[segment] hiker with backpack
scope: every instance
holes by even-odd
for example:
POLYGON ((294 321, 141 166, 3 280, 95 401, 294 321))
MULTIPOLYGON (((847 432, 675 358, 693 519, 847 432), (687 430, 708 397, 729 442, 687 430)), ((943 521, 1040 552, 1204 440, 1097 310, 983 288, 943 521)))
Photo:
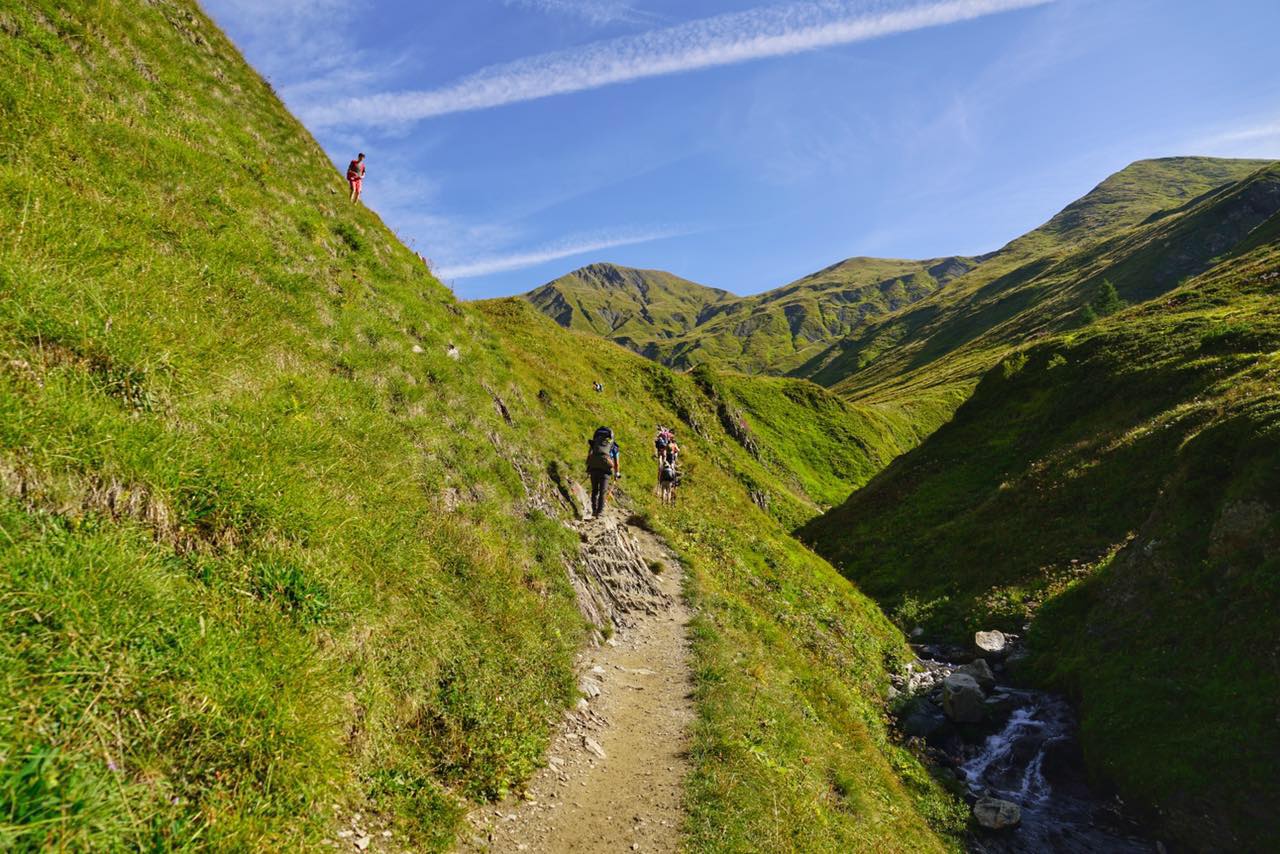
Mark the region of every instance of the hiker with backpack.
POLYGON ((619 464, 620 451, 610 428, 603 426, 597 429, 588 443, 589 449, 586 466, 591 483, 591 494, 592 516, 598 519, 603 515, 611 481, 621 476, 619 464))
POLYGON ((362 183, 366 170, 364 153, 359 153, 357 158, 349 163, 346 176, 350 186, 350 199, 352 203, 358 203, 362 192, 362 183))
POLYGON ((664 505, 673 506, 675 502, 675 489, 679 482, 679 475, 675 467, 674 461, 668 457, 661 462, 659 466, 658 488, 660 500, 664 505))
POLYGON ((677 466, 679 451, 673 430, 660 426, 655 441, 655 454, 658 464, 658 494, 663 504, 672 505, 675 501, 675 489, 679 482, 679 472, 677 466))
POLYGON ((668 448, 672 434, 666 427, 659 425, 657 431, 654 443, 655 451, 655 457, 657 460, 660 474, 662 464, 666 457, 668 448))

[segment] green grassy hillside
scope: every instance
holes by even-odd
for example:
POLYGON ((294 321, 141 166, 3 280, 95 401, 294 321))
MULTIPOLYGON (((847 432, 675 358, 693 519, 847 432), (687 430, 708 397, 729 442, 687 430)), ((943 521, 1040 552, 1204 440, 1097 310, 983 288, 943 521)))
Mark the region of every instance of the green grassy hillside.
MULTIPOLYGON (((954 831, 963 825, 963 811, 940 793, 916 759, 890 742, 882 717, 885 663, 902 661, 902 638, 873 606, 823 561, 784 533, 792 523, 815 513, 807 489, 821 495, 830 475, 775 479, 770 462, 790 450, 770 443, 806 417, 789 398, 801 384, 765 385, 753 394, 779 420, 768 423, 746 416, 760 459, 726 435, 718 410, 736 386, 708 372, 680 376, 593 336, 563 333, 521 300, 500 300, 478 306, 505 343, 515 379, 504 397, 516 420, 546 418, 556 428, 534 430, 530 439, 553 472, 575 472, 579 447, 598 423, 612 424, 623 448, 623 492, 649 525, 675 547, 691 573, 691 598, 701 614, 695 629, 695 674, 699 719, 695 734, 695 774, 689 788, 690 847, 696 850, 911 851, 937 849, 941 844, 930 828, 954 831), (684 484, 678 509, 659 509, 652 494, 652 465, 647 450, 654 421, 676 426, 684 452, 684 484), (587 376, 600 376, 610 393, 595 395, 587 376), (771 491, 763 509, 751 496, 762 484, 771 491)), ((829 408, 847 406, 819 389, 812 420, 826 426, 791 440, 814 448, 844 420, 829 408)), ((862 422, 877 430, 892 424, 892 417, 861 412, 862 422)), ((895 436, 890 431, 861 440, 888 448, 895 436)))
POLYGON ((585 438, 598 422, 613 422, 627 450, 627 499, 685 560, 697 620, 694 659, 699 710, 686 840, 692 850, 925 851, 953 849, 962 815, 914 757, 889 741, 883 707, 888 671, 909 654, 898 631, 835 570, 786 535, 916 439, 898 407, 856 408, 797 382, 675 374, 620 348, 562 330, 520 302, 461 306, 367 209, 348 206, 332 164, 192 2, 25 2, 0 9, 0 219, 0 538, 0 691, 13 700, 0 717, 0 846, 17 850, 312 849, 353 811, 384 820, 409 849, 448 848, 465 809, 519 786, 539 762, 551 728, 575 697, 571 656, 587 633, 564 572, 578 539, 565 525, 585 438), (681 425, 688 470, 679 511, 660 511, 644 479, 643 454, 655 422, 681 425))
POLYGON ((855 399, 896 399, 918 395, 963 394, 1012 347, 1084 324, 1085 307, 1095 300, 1104 281, 1111 281, 1123 301, 1136 302, 1153 298, 1207 268, 1277 210, 1273 174, 1259 171, 1270 165, 1264 161, 1172 158, 1136 163, 1114 175, 1038 229, 1014 241, 938 293, 910 307, 864 326, 796 371, 855 399))
POLYGON ((526 299, 564 328, 593 332, 598 335, 620 341, 647 341, 675 336, 695 327, 713 306, 735 299, 729 292, 704 286, 661 271, 633 269, 606 263, 598 263, 576 270, 526 294, 526 299))
POLYGON ((977 259, 948 258, 918 261, 854 257, 782 287, 751 297, 737 297, 662 273, 598 264, 583 268, 525 295, 526 299, 562 326, 596 333, 666 365, 684 369, 704 363, 751 374, 785 374, 798 368, 868 321, 919 301, 977 265, 977 259))
MULTIPOLYGON (((725 430, 749 450, 760 464, 759 482, 765 491, 792 495, 815 503, 824 510, 845 501, 852 489, 862 485, 893 459, 912 448, 949 416, 952 407, 926 398, 908 405, 857 405, 811 382, 787 378, 747 376, 735 373, 719 373, 702 364, 692 374, 697 385, 716 403, 717 414, 725 430), (744 436, 733 426, 747 424, 744 436)), ((801 502, 797 512, 778 518, 785 523, 812 515, 812 506, 801 502)))
MULTIPOLYGON (((1172 836, 1195 850, 1267 850, 1274 841, 1280 797, 1271 758, 1280 754, 1275 722, 1280 706, 1276 637, 1280 635, 1280 240, 1280 215, 1274 214, 1243 243, 1201 274, 1157 299, 1071 333, 1044 338, 989 371, 951 422, 802 534, 908 626, 920 623, 950 635, 994 624, 1019 631, 1030 620, 1033 661, 1029 676, 1070 691, 1081 703, 1084 745, 1093 770, 1132 803, 1154 811, 1172 836)), ((1274 167, 1224 195, 1260 192, 1280 171, 1274 167)), ((1135 272, 1125 285, 1132 293, 1145 280, 1135 272)), ((1203 228, 1220 232, 1225 220, 1212 219, 1203 228)), ((1178 240, 1193 254, 1195 235, 1178 240)))
POLYGON ((917 261, 852 258, 788 285, 753 297, 738 298, 667 276, 600 265, 589 267, 526 296, 563 326, 595 332, 659 362, 681 368, 706 363, 750 374, 784 374, 811 379, 853 399, 893 405, 904 400, 929 402, 927 408, 954 406, 967 397, 977 379, 1013 347, 1081 324, 1104 281, 1110 282, 1123 301, 1149 300, 1208 267, 1277 209, 1274 180, 1263 173, 1268 161, 1181 157, 1137 162, 1112 176, 1038 228, 988 256, 917 261), (633 283, 653 275, 658 311, 644 308, 633 283))
POLYGON ((873 319, 897 311, 932 294, 977 265, 976 259, 950 258, 916 261, 853 257, 783 287, 752 297, 722 303, 711 308, 696 329, 669 340, 659 340, 635 349, 666 364, 682 367, 708 361, 747 373, 805 373, 797 370, 831 345, 873 319))
POLYGON ((572 699, 571 658, 582 631, 558 557, 576 550, 576 539, 551 519, 524 513, 525 492, 516 471, 494 451, 491 439, 508 431, 483 387, 501 380, 492 340, 368 212, 349 208, 325 156, 193 4, 49 3, 6 5, 0 24, 3 181, 0 215, 10 236, 0 250, 0 468, 3 474, 0 683, 14 703, 0 720, 0 847, 102 850, 194 846, 267 850, 320 839, 334 819, 328 804, 383 813, 423 846, 444 844, 465 798, 502 793, 535 766, 547 735, 546 710, 572 699))

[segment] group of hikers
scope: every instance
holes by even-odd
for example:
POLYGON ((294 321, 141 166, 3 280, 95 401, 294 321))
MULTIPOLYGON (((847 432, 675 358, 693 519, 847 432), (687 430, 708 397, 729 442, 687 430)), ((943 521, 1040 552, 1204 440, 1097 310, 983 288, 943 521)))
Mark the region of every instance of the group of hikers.
MULTIPOLYGON (((598 428, 588 442, 589 448, 586 465, 591 484, 591 506, 593 518, 599 518, 603 515, 607 500, 616 481, 622 477, 620 466, 620 448, 610 427, 603 426, 598 428)), ((680 481, 678 462, 680 450, 673 430, 659 425, 654 442, 654 453, 657 463, 657 489, 663 504, 671 505, 675 504, 675 490, 680 481)))
POLYGON ((679 485, 680 477, 678 462, 680 449, 676 441, 674 430, 659 425, 655 442, 655 454, 658 465, 658 486, 660 498, 664 504, 671 505, 675 504, 675 488, 679 485))
MULTIPOLYGON (((610 427, 599 427, 588 443, 587 469, 591 484, 591 505, 593 518, 602 517, 609 496, 616 481, 622 477, 620 466, 620 448, 610 427)), ((673 429, 659 425, 654 442, 654 454, 657 464, 657 490, 663 505, 675 504, 675 490, 681 481, 678 463, 680 449, 673 429)), ((360 153, 347 165, 346 178, 350 187, 350 202, 359 203, 366 170, 366 154, 360 153)), ((604 385, 596 380, 592 389, 598 394, 604 391, 604 385)))

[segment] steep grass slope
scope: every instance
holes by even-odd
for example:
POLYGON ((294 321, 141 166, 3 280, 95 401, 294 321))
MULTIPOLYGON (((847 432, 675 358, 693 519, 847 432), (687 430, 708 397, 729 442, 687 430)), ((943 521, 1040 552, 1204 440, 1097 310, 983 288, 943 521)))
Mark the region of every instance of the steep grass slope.
POLYGON ((556 521, 523 512, 525 493, 517 473, 493 451, 490 435, 510 434, 481 385, 501 378, 493 342, 371 214, 347 206, 325 156, 193 4, 47 3, 7 4, 0 16, 3 219, 8 236, 0 250, 0 470, 3 476, 0 692, 14 701, 0 718, 0 847, 110 849, 154 847, 280 848, 321 837, 333 819, 329 803, 377 809, 423 846, 447 840, 463 797, 488 797, 513 785, 539 760, 548 710, 572 699, 571 657, 582 630, 562 568, 577 542, 556 521))
MULTIPOLYGON (((902 851, 935 850, 941 845, 929 827, 951 833, 963 826, 963 810, 943 795, 911 754, 891 744, 882 717, 885 666, 896 667, 904 652, 900 635, 828 565, 785 534, 794 520, 813 516, 814 508, 795 491, 799 485, 821 493, 824 477, 775 480, 768 461, 789 449, 770 445, 768 435, 785 433, 790 419, 764 427, 747 415, 759 459, 726 435, 720 409, 731 393, 714 374, 678 375, 593 336, 563 333, 524 302, 513 298, 479 305, 506 344, 516 382, 500 391, 515 421, 545 419, 555 428, 532 430, 531 438, 556 483, 576 472, 585 438, 601 422, 613 426, 623 449, 623 492, 641 519, 674 546, 690 570, 692 601, 699 611, 694 646, 699 724, 695 732, 695 773, 689 788, 689 846, 696 850, 902 851), (653 422, 676 425, 684 453, 684 480, 677 509, 660 509, 653 495, 653 466, 648 450, 653 422), (770 501, 753 501, 759 483, 771 485, 770 501), (605 395, 593 393, 588 376, 605 382, 605 395)), ((805 417, 785 395, 799 384, 758 390, 767 410, 798 421, 805 417)), ((819 406, 811 418, 833 427, 841 419, 819 406)), ((823 441, 816 430, 807 441, 823 441)))
POLYGON ((866 325, 796 371, 856 399, 899 399, 905 396, 964 393, 1011 348, 1046 334, 1068 330, 1085 322, 1085 306, 1095 299, 1104 281, 1111 281, 1123 301, 1136 302, 1167 292, 1186 278, 1202 272, 1278 209, 1273 176, 1263 171, 1269 162, 1202 158, 1170 158, 1136 163, 1109 178, 1040 228, 1018 238, 940 292, 902 311, 866 325))
POLYGON ((698 619, 695 655, 700 716, 686 840, 693 850, 946 850, 960 824, 956 806, 911 755, 889 743, 882 706, 888 671, 908 654, 899 633, 827 564, 786 535, 913 438, 894 409, 857 409, 813 392, 811 418, 803 385, 677 375, 614 346, 563 331, 519 302, 462 307, 368 211, 347 205, 331 163, 191 2, 28 2, 0 9, 0 220, 0 563, 0 691, 12 701, 0 717, 0 845, 9 849, 311 849, 353 811, 384 821, 407 848, 448 847, 464 809, 518 786, 540 760, 550 724, 573 699, 572 652, 587 635, 566 577, 578 540, 565 526, 586 436, 600 421, 613 422, 628 452, 627 500, 687 561, 698 619), (688 473, 679 511, 658 510, 639 461, 654 422, 682 424, 688 473), (844 459, 847 475, 796 465, 797 476, 775 483, 791 454, 844 459))
POLYGON ((815 501, 821 510, 844 502, 851 490, 863 484, 897 456, 912 448, 950 416, 952 406, 926 399, 903 404, 858 405, 808 381, 777 377, 750 376, 729 372, 720 373, 703 364, 691 372, 696 384, 716 405, 717 415, 724 430, 743 445, 760 465, 759 473, 751 472, 746 483, 767 500, 778 494, 793 497, 794 511, 779 514, 774 500, 768 506, 784 525, 809 520, 815 501))
POLYGON ((1167 295, 1070 334, 1047 338, 1009 357, 987 374, 953 420, 837 509, 803 531, 849 576, 891 608, 902 625, 926 624, 943 633, 995 624, 1018 631, 1031 620, 1032 675, 1070 691, 1081 703, 1084 742, 1091 768, 1129 801, 1153 810, 1175 838, 1196 851, 1269 850, 1280 836, 1280 792, 1272 764, 1280 748, 1275 725, 1280 702, 1276 639, 1280 634, 1280 224, 1274 214, 1242 246, 1167 295))

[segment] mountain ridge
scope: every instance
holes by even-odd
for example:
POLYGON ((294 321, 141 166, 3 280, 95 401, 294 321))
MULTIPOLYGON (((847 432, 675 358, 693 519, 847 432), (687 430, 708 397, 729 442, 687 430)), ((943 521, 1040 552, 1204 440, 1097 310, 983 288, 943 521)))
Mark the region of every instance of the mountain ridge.
MULTIPOLYGON (((845 259, 785 285, 742 298, 717 289, 706 289, 717 297, 698 302, 699 311, 679 324, 646 323, 603 329, 606 324, 568 320, 663 364, 685 369, 707 358, 728 369, 804 377, 855 395, 871 389, 867 377, 883 375, 884 364, 856 379, 867 365, 866 354, 881 349, 886 333, 893 342, 905 335, 917 337, 920 326, 948 324, 952 306, 982 287, 1000 296, 1010 287, 1041 275, 1051 264, 1128 230, 1148 226, 1202 202, 1270 162, 1265 160, 1198 157, 1168 157, 1138 160, 1110 175, 1041 225, 992 252, 976 256, 952 256, 919 261, 858 256, 845 259)), ((567 317, 552 310, 539 295, 554 281, 524 296, 564 326, 567 317)), ((579 299, 594 287, 590 277, 577 276, 591 265, 556 280, 577 279, 579 299)), ((899 362, 892 365, 898 379, 911 373, 899 362)))
POLYGON ((856 329, 870 317, 897 310, 927 296, 980 263, 979 259, 955 257, 915 260, 860 256, 846 259, 774 289, 744 297, 686 280, 663 271, 635 269, 608 263, 596 263, 577 269, 522 296, 563 327, 591 331, 667 366, 685 369, 707 359, 724 366, 756 373, 784 374, 811 357, 824 343, 856 329))
POLYGON ((635 269, 606 262, 598 262, 577 269, 524 295, 526 299, 563 327, 588 331, 607 337, 617 336, 619 332, 640 325, 652 329, 654 334, 673 334, 693 328, 710 307, 734 297, 730 292, 702 285, 660 270, 635 269))
MULTIPOLYGON (((878 320, 836 344, 804 370, 809 377, 853 397, 891 395, 901 388, 955 383, 969 388, 1005 349, 1026 342, 1035 334, 1067 330, 1121 257, 1138 251, 1144 243, 1158 250, 1164 232, 1198 206, 1213 206, 1215 198, 1273 164, 1264 160, 1201 158, 1165 158, 1139 161, 1112 175, 1043 226, 1015 239, 992 255, 981 268, 957 281, 954 287, 892 316, 878 320)), ((1154 291, 1137 289, 1136 279, 1114 275, 1122 300, 1149 299, 1154 291)), ((1176 285, 1176 272, 1169 272, 1162 288, 1176 285)))

